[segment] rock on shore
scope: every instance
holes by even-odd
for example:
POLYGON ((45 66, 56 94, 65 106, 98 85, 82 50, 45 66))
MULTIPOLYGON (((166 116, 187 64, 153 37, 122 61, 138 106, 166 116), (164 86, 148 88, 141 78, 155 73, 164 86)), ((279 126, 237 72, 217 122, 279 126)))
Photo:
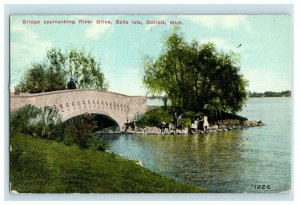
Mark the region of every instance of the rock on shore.
POLYGON ((228 131, 231 130, 241 130, 253 127, 259 127, 264 125, 262 121, 260 119, 259 121, 251 120, 242 121, 238 120, 230 120, 226 119, 228 120, 220 120, 214 124, 211 124, 211 125, 208 130, 192 130, 188 128, 184 128, 181 130, 169 129, 165 129, 163 130, 157 127, 149 127, 145 126, 144 128, 137 127, 134 131, 130 130, 125 133, 134 134, 155 135, 175 135, 200 134, 211 133, 228 131))

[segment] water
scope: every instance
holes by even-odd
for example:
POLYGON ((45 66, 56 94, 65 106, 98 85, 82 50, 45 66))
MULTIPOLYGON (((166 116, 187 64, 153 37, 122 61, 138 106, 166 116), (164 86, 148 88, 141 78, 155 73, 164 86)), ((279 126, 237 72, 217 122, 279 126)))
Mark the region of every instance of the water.
POLYGON ((102 136, 100 137, 110 143, 112 151, 129 159, 141 160, 145 167, 157 173, 174 179, 178 181, 208 188, 210 192, 280 192, 290 190, 291 182, 291 105, 290 98, 250 98, 246 106, 240 114, 241 115, 254 120, 261 120, 267 125, 262 127, 252 128, 245 130, 231 131, 207 135, 191 136, 159 136, 137 135, 114 135, 102 136))

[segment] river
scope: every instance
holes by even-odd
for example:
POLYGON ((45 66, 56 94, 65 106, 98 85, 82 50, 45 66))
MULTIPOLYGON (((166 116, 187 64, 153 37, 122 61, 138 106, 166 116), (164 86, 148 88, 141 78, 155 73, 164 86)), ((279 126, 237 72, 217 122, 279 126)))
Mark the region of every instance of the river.
POLYGON ((179 135, 163 136, 135 135, 124 134, 100 136, 101 138, 109 143, 112 151, 129 159, 138 160, 142 161, 145 167, 161 175, 167 176, 181 182, 205 187, 211 192, 233 193, 246 192, 281 192, 290 190, 291 186, 291 98, 283 98, 250 98, 247 102, 243 110, 239 115, 244 116, 251 120, 262 120, 266 125, 262 127, 258 127, 241 130, 230 131, 204 135, 184 136, 179 135))

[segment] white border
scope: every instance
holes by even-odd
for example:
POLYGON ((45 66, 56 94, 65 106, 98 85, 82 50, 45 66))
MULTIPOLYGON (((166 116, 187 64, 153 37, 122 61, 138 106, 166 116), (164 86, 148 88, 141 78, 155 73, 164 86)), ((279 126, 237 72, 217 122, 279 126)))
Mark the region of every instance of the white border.
MULTIPOLYGON (((0 112, 5 119, 1 118, 1 125, 0 130, 3 130, 2 135, 4 139, 3 150, 1 154, 5 169, 1 171, 1 176, 0 181, 4 182, 4 190, 2 199, 7 200, 29 200, 33 201, 40 200, 73 200, 80 201, 84 200, 88 201, 93 200, 166 200, 182 200, 186 201, 199 200, 219 201, 226 200, 253 200, 257 201, 270 200, 292 200, 293 193, 287 194, 124 194, 94 194, 90 195, 68 194, 40 195, 42 194, 18 195, 9 195, 8 192, 8 106, 8 70, 9 66, 8 55, 8 15, 11 14, 107 14, 277 14, 288 13, 294 15, 294 19, 299 19, 298 13, 292 11, 299 11, 299 4, 294 3, 297 1, 259 1, 259 3, 254 1, 224 1, 214 1, 216 0, 205 1, 211 5, 185 5, 188 3, 197 3, 194 1, 188 0, 179 2, 181 5, 128 5, 128 3, 142 3, 144 4, 161 2, 161 0, 144 1, 140 2, 136 1, 126 1, 127 5, 111 5, 114 4, 121 4, 125 1, 117 0, 108 1, 110 5, 86 5, 88 3, 97 3, 97 1, 86 0, 84 5, 28 5, 28 3, 42 3, 36 0, 26 1, 27 5, 17 5, 25 2, 21 0, 3 1, 7 3, 12 3, 15 5, 8 5, 1 7, 5 17, 1 16, 1 21, 4 26, 4 38, 1 38, 0 45, 5 45, 1 59, 4 64, 4 72, 0 77, 4 92, 1 92, 1 101, 5 105, 0 107, 0 112), (229 5, 232 3, 242 3, 245 5, 229 5), (281 5, 279 4, 289 3, 292 5, 281 5), (265 3, 273 3, 270 5, 262 5, 265 3), (249 3, 256 3, 255 5, 249 3)), ((298 105, 298 95, 295 91, 299 84, 297 67, 299 67, 298 59, 294 59, 293 92, 294 105, 298 105)), ((296 45, 300 45, 298 40, 299 32, 295 21, 294 24, 294 56, 298 56, 299 50, 296 45)), ((297 130, 295 125, 292 133, 294 133, 294 145, 297 145, 297 130)), ((57 4, 75 2, 73 1, 58 1, 57 4)), ((298 115, 294 114, 294 122, 299 122, 298 115)), ((296 174, 298 169, 293 162, 294 173, 296 174)), ((293 107, 294 113, 299 113, 297 107, 293 107)), ((292 181, 297 182, 297 178, 292 174, 293 178, 292 181)), ((42 1, 45 3, 51 3, 54 1, 42 1)), ((292 182, 292 186, 296 189, 296 185, 292 182)), ((297 193, 294 198, 297 199, 297 193)))

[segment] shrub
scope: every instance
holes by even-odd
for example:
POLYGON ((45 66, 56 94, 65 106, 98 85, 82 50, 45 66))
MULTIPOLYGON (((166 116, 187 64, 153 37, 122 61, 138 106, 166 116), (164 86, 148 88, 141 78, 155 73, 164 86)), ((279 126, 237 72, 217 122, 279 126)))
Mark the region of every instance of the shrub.
POLYGON ((58 111, 55 107, 49 107, 49 106, 42 108, 38 108, 31 105, 27 105, 11 113, 10 124, 12 135, 17 132, 31 135, 49 139, 54 139, 59 140, 63 134, 63 129, 62 125, 61 116, 58 111))
POLYGON ((158 126, 163 121, 167 122, 171 122, 172 120, 172 114, 169 113, 169 111, 162 108, 158 108, 149 111, 142 116, 142 118, 141 118, 136 122, 138 127, 151 126, 158 126))
POLYGON ((17 132, 18 133, 28 134, 34 136, 62 142, 67 145, 75 144, 82 148, 91 148, 96 150, 105 151, 109 147, 108 144, 96 138, 94 134, 94 131, 96 127, 96 123, 93 121, 93 117, 89 114, 85 114, 81 116, 72 119, 64 125, 61 120, 61 116, 56 108, 47 106, 43 108, 38 108, 31 105, 27 105, 11 113, 10 126, 11 136, 15 136, 17 132))
POLYGON ((32 129, 35 125, 37 116, 41 113, 41 109, 38 108, 31 105, 25 105, 25 106, 15 111, 11 112, 10 117, 10 130, 13 136, 14 134, 14 133, 18 132, 26 134, 33 134, 32 131, 34 129, 32 129))
POLYGON ((65 137, 67 137, 66 141, 70 143, 75 142, 79 147, 84 148, 88 148, 89 146, 89 140, 93 137, 94 133, 93 132, 96 126, 95 122, 92 120, 92 116, 89 114, 85 114, 83 115, 70 120, 66 126, 65 129, 65 137))
POLYGON ((42 108, 40 113, 37 117, 38 119, 38 123, 36 127, 37 128, 35 131, 38 135, 44 138, 56 140, 60 140, 63 134, 63 129, 62 125, 61 116, 58 112, 58 110, 54 107, 47 107, 49 106, 42 108))

